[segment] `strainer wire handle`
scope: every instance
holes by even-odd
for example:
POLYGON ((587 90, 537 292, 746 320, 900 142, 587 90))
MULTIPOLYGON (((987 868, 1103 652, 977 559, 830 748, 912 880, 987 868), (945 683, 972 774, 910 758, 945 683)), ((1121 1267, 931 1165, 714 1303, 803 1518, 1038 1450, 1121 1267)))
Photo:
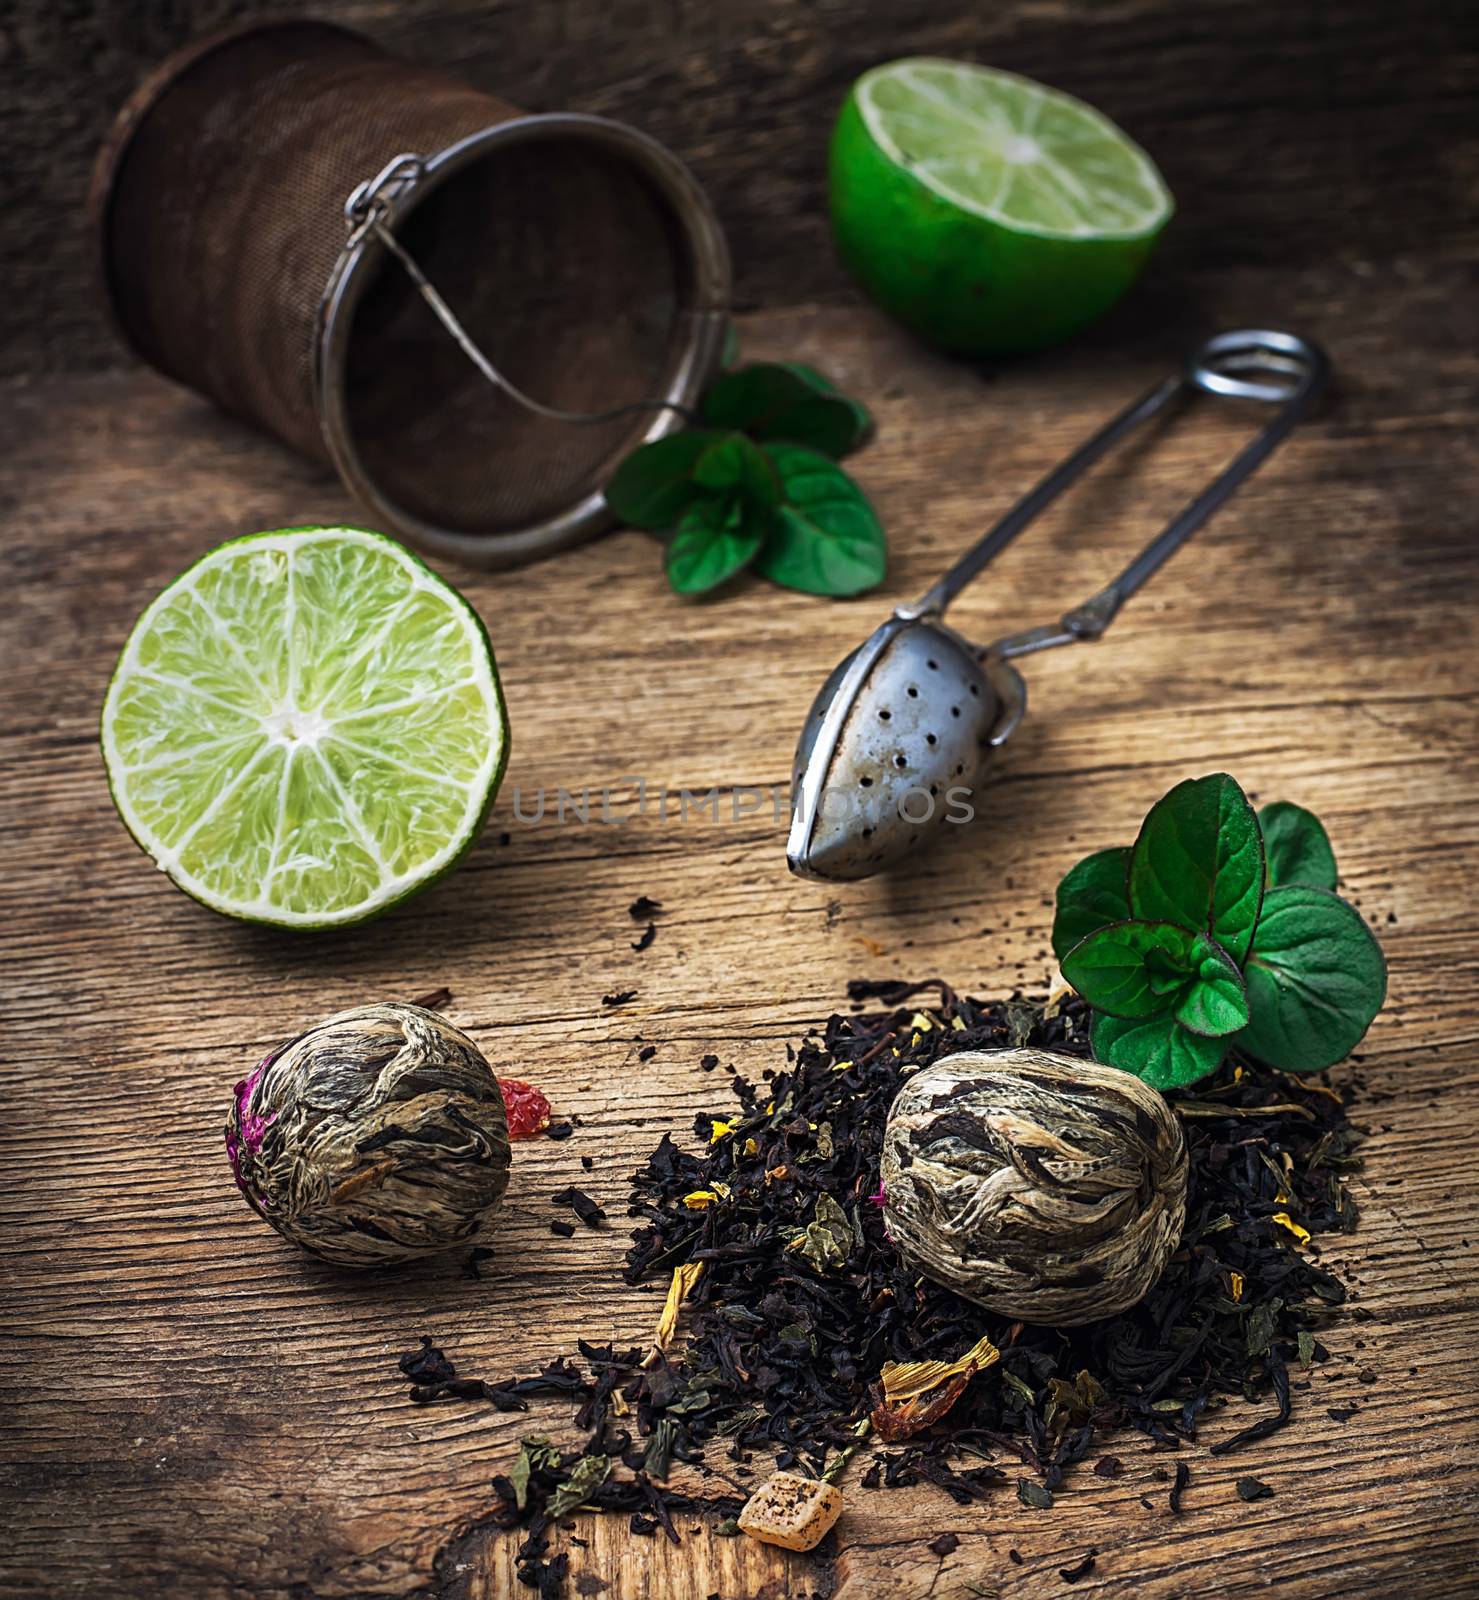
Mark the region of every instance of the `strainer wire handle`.
POLYGON ((1195 392, 1278 405, 1279 411, 1226 468, 1127 567, 1114 582, 1062 618, 1061 622, 1007 637, 988 648, 998 659, 1102 635, 1119 608, 1231 495, 1309 411, 1328 377, 1329 362, 1319 347, 1292 334, 1270 330, 1238 330, 1219 335, 1194 350, 1182 371, 1155 386, 1106 424, 1013 506, 913 607, 899 608, 901 617, 936 616, 1057 497, 1134 430, 1195 392))
POLYGON ((571 411, 545 403, 526 393, 502 372, 468 333, 457 316, 392 230, 388 222, 394 205, 425 176, 426 162, 422 156, 408 151, 391 159, 376 176, 358 185, 345 200, 344 213, 350 236, 346 249, 357 246, 368 233, 400 264, 425 304, 486 381, 522 408, 547 420, 580 425, 608 423, 631 415, 661 411, 676 412, 691 426, 699 420, 689 406, 667 399, 637 400, 594 412, 571 411))
POLYGON ((1130 433, 1164 410, 1185 388, 1185 379, 1178 374, 1162 382, 1113 418, 1028 492, 911 607, 899 607, 898 614, 906 620, 941 615, 958 594, 1051 503, 1130 433))

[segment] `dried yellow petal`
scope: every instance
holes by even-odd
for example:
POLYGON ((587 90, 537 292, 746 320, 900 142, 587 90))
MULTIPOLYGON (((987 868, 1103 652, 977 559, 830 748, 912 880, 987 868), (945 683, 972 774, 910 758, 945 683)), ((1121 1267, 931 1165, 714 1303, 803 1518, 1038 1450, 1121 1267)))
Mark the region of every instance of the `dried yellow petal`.
POLYGON ((919 1398, 960 1374, 989 1367, 999 1359, 999 1350, 984 1335, 970 1350, 953 1362, 932 1361, 899 1363, 887 1362, 882 1367, 880 1377, 885 1399, 888 1403, 919 1398))
POLYGON ((1231 1299, 1236 1303, 1241 1301, 1246 1281, 1244 1275, 1235 1270, 1229 1269, 1231 1299))
POLYGON ((1294 1222, 1287 1212, 1277 1212, 1272 1215, 1272 1220, 1294 1236, 1302 1244, 1307 1244, 1311 1237, 1309 1231, 1300 1225, 1294 1222))
POLYGON ((719 1197, 714 1189, 704 1189, 690 1192, 683 1197, 682 1204, 691 1209, 702 1210, 717 1202, 719 1197))
POLYGON ((718 1119, 711 1119, 711 1132, 709 1141, 711 1145, 734 1132, 734 1125, 730 1122, 718 1119))
POLYGON ((659 1349, 665 1349, 675 1332, 682 1303, 701 1277, 704 1267, 704 1262, 682 1264, 674 1269, 664 1307, 658 1321, 654 1337, 655 1343, 659 1349))
POLYGON ((753 1157, 758 1154, 758 1144, 754 1136, 746 1138, 743 1149, 745 1155, 753 1157))

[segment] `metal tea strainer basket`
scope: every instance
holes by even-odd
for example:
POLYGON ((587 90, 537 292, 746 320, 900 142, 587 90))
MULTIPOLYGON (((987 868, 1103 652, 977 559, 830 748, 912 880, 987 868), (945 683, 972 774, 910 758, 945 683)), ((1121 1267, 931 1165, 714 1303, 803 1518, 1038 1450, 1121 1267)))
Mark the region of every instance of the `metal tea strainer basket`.
POLYGON ((1039 651, 1100 638, 1121 608, 1231 496, 1310 411, 1326 385, 1330 363, 1320 346, 1283 330, 1239 329, 1217 335, 1191 351, 1182 365, 1100 428, 1014 505, 913 605, 902 605, 832 671, 814 700, 798 742, 793 771, 794 806, 786 856, 792 872, 826 881, 855 881, 907 861, 942 830, 937 824, 968 819, 997 750, 1018 728, 1026 709, 1026 686, 1013 661, 1039 651), (1197 395, 1261 405, 1270 416, 1230 463, 1215 475, 1109 584, 1053 621, 976 647, 942 621, 949 604, 1054 500, 1124 439, 1197 395))
POLYGON ((727 250, 709 203, 685 166, 649 136, 608 119, 572 114, 528 115, 443 73, 391 57, 365 38, 331 25, 303 21, 244 26, 193 46, 165 62, 124 107, 97 161, 91 204, 106 300, 124 339, 146 362, 337 472, 379 526, 436 553, 491 566, 514 564, 577 542, 609 522, 600 491, 617 462, 639 442, 672 432, 718 366, 730 293, 727 250))

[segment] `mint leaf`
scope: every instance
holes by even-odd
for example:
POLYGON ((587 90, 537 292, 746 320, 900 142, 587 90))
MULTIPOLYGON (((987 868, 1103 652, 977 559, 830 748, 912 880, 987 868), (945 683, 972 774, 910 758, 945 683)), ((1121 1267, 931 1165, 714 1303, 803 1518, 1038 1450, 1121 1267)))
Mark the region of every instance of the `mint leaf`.
POLYGON ((702 455, 724 436, 712 431, 685 431, 642 446, 622 460, 605 491, 606 504, 617 518, 633 527, 659 531, 673 527, 694 496, 691 474, 702 455))
POLYGON ((750 365, 721 376, 706 395, 702 409, 705 421, 716 427, 742 430, 759 440, 783 441, 817 450, 837 460, 863 444, 872 422, 863 406, 837 393, 824 377, 797 363, 764 363, 750 365))
POLYGON ((1226 951, 1207 935, 1198 935, 1191 950, 1196 972, 1194 980, 1183 989, 1173 1009, 1174 1018, 1191 1032, 1210 1037, 1220 1037, 1231 1034, 1247 1025, 1250 1017, 1249 1003, 1243 977, 1237 965, 1226 951))
POLYGON ((1128 919, 1130 915, 1127 887, 1130 850, 1122 847, 1100 851, 1084 858, 1066 873, 1058 885, 1051 943, 1055 957, 1061 962, 1074 945, 1091 933, 1111 923, 1128 919))
POLYGON ((1386 998, 1386 968, 1381 949, 1357 910, 1332 893, 1307 885, 1284 885, 1270 890, 1245 971, 1252 1020, 1234 1042, 1271 1066, 1299 1072, 1322 1069, 1344 1058, 1359 1042, 1386 998))
POLYGON ((850 597, 882 582, 886 566, 886 542, 883 529, 863 492, 844 471, 824 455, 795 445, 766 445, 764 449, 781 478, 784 501, 774 518, 773 530, 755 563, 756 569, 775 582, 807 593, 850 597))
POLYGON ((788 362, 778 364, 800 378, 815 389, 825 394, 834 395, 839 393, 835 384, 816 369, 806 364, 798 362, 788 362))
POLYGON ((1132 851, 1129 875, 1129 906, 1138 919, 1175 922, 1211 934, 1240 966, 1247 957, 1262 904, 1265 873, 1263 843, 1256 815, 1234 778, 1220 773, 1178 784, 1148 813, 1132 851))
POLYGON ((1258 817, 1265 844, 1268 887, 1302 883, 1334 892, 1338 880, 1334 852, 1323 826, 1313 813, 1290 802, 1275 802, 1263 808, 1258 817))
POLYGON ((763 543, 769 525, 762 510, 739 501, 694 500, 679 522, 666 547, 665 568, 671 587, 678 593, 693 594, 710 591, 750 564, 763 543))
POLYGON ((1110 924, 1083 938, 1064 959, 1061 966, 1066 980, 1094 1009, 1122 1019, 1142 1019, 1168 1012, 1186 986, 1196 980, 1195 948, 1198 936, 1174 923, 1130 920, 1110 924))
POLYGON ((691 470, 691 481, 702 489, 721 492, 729 491, 768 509, 779 504, 782 496, 780 482, 775 469, 760 447, 740 432, 715 437, 708 436, 713 440, 696 459, 691 470))
POLYGON ((1189 1031, 1168 1014, 1143 1020, 1124 1020, 1096 1012, 1091 1025, 1091 1045, 1097 1061, 1129 1071, 1153 1087, 1162 1090, 1189 1085, 1215 1072, 1226 1052, 1228 1039, 1211 1038, 1189 1031))

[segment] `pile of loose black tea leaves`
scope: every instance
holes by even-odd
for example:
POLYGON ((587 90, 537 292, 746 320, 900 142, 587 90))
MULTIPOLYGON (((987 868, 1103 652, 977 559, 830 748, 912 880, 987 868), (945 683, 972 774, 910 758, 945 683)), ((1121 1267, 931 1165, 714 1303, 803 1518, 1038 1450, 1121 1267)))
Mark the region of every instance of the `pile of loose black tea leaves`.
POLYGON ((953 1360, 984 1334, 1002 1350, 999 1370, 983 1373, 929 1430, 908 1444, 885 1483, 989 1452, 1015 1455, 1051 1491, 1109 1430, 1130 1426, 1164 1449, 1198 1437, 1209 1415, 1238 1394, 1268 1408, 1246 1428, 1213 1441, 1219 1452, 1267 1437, 1291 1416, 1290 1372, 1326 1355, 1317 1337, 1346 1293, 1300 1238, 1353 1227, 1356 1214, 1341 1177, 1357 1160, 1343 1097, 1325 1086, 1234 1058, 1192 1098, 1178 1098, 1190 1148, 1191 1186, 1184 1242, 1154 1290, 1130 1312, 1084 1328, 1058 1329, 1011 1324, 912 1272, 889 1245, 877 1169, 887 1112, 903 1079, 946 1053, 1024 1045, 1087 1057, 1087 1009, 1074 998, 1057 1008, 1021 997, 986 1003, 959 996, 945 984, 855 981, 848 992, 855 1003, 877 998, 892 1009, 835 1017, 760 1085, 730 1080, 738 1104, 697 1121, 710 1142, 700 1155, 682 1150, 666 1136, 637 1175, 633 1211, 647 1221, 628 1256, 628 1281, 663 1280, 679 1265, 701 1263, 680 1370, 704 1373, 711 1406, 689 1430, 706 1439, 725 1420, 732 1453, 773 1445, 783 1464, 820 1472, 868 1409, 867 1390, 886 1361, 953 1360))
MULTIPOLYGON (((635 1175, 630 1213, 641 1220, 626 1261, 627 1282, 659 1284, 681 1305, 688 1332, 645 1359, 582 1347, 578 1424, 593 1431, 585 1448, 547 1460, 530 1479, 548 1499, 590 1455, 607 1456, 612 1470, 581 1503, 625 1510, 670 1532, 672 1500, 663 1482, 673 1462, 761 1459, 819 1475, 858 1442, 884 1362, 955 1361, 985 1336, 1001 1353, 916 1434, 862 1458, 851 1470, 864 1489, 930 1483, 961 1506, 990 1496, 1015 1474, 1022 1500, 1046 1510, 1076 1463, 1107 1478, 1124 1469, 1103 1447, 1109 1435, 1135 1429, 1162 1451, 1202 1438, 1216 1452, 1250 1449, 1293 1419, 1346 1290, 1318 1261, 1318 1237, 1356 1225, 1344 1174, 1359 1164, 1344 1095, 1320 1081, 1276 1072, 1234 1055, 1191 1096, 1172 1097, 1188 1136, 1190 1186, 1184 1239, 1158 1283, 1135 1308, 1099 1323, 1064 1329, 1012 1323, 919 1276, 890 1245, 877 1172, 887 1113, 903 1080, 946 1053, 1025 1046, 1088 1057, 1088 1011, 1077 999, 974 1001, 943 984, 855 981, 853 1014, 834 1016, 757 1083, 729 1076, 729 1101, 695 1120, 695 1150, 664 1136, 635 1175), (1257 1408, 1237 1429, 1215 1415, 1234 1397, 1257 1408)), ((498 1483, 509 1521, 537 1529, 532 1498, 510 1500, 498 1483)), ((522 1379, 491 1391, 522 1400, 522 1379)), ((423 1381, 441 1399, 446 1379, 423 1381)))

